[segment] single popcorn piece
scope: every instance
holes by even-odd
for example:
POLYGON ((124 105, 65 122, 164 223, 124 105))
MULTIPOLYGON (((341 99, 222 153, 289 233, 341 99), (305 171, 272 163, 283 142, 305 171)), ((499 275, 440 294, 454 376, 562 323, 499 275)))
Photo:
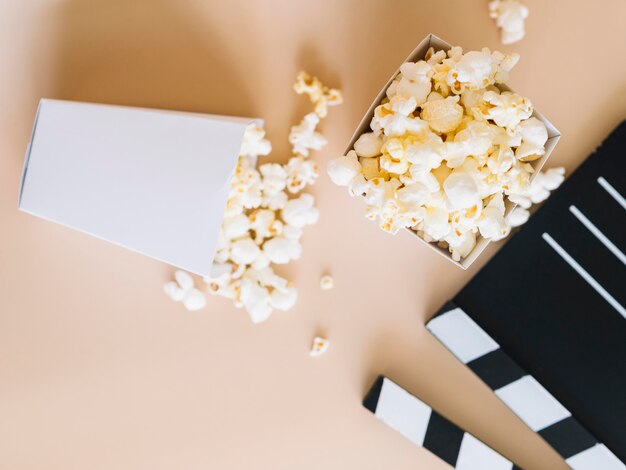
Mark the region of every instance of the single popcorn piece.
POLYGON ((281 213, 283 220, 290 226, 299 228, 316 223, 319 218, 319 210, 313 206, 314 202, 314 198, 309 194, 302 194, 299 198, 288 201, 281 213))
POLYGON ((342 93, 337 89, 333 89, 326 86, 316 77, 311 76, 302 70, 298 75, 293 89, 299 94, 304 94, 308 95, 311 101, 315 106, 315 112, 321 119, 327 116, 329 106, 335 106, 341 104, 343 101, 342 93))
POLYGON ((483 94, 482 100, 484 104, 478 105, 483 108, 482 115, 483 118, 495 122, 496 125, 510 131, 514 131, 521 122, 529 118, 533 112, 533 107, 529 100, 515 93, 505 91, 501 93, 494 91, 488 91, 483 94))
POLYGON ((373 132, 369 132, 361 135, 357 140, 354 145, 354 149, 356 153, 359 157, 375 157, 381 155, 381 151, 383 143, 382 139, 373 132))
POLYGON ((331 290, 334 286, 334 280, 332 276, 328 275, 323 275, 320 280, 320 288, 323 290, 331 290))
POLYGON ((529 9, 518 0, 494 0, 489 3, 489 11, 490 17, 495 19, 497 27, 501 29, 501 42, 506 45, 511 44, 520 40, 525 36, 525 21, 529 14, 529 9))
POLYGON ((425 102, 431 90, 431 78, 433 73, 433 69, 431 65, 424 61, 419 61, 416 63, 404 63, 400 68, 400 73, 397 79, 392 85, 389 92, 392 95, 396 95, 408 99, 414 99, 417 107, 425 102))
POLYGON ((446 179, 443 186, 448 202, 452 209, 465 209, 476 206, 477 204, 481 203, 479 195, 478 188, 472 175, 466 172, 454 170, 446 179))
POLYGON ((548 136, 546 125, 535 116, 531 101, 517 93, 500 90, 519 59, 518 54, 507 54, 487 49, 465 52, 458 46, 445 51, 428 50, 423 60, 405 63, 385 91, 383 99, 375 106, 369 129, 356 138, 352 150, 328 163, 328 174, 335 184, 347 187, 350 194, 364 196, 366 218, 377 222, 382 230, 395 235, 401 228, 410 228, 426 241, 448 250, 453 260, 460 261, 471 253, 480 239, 498 240, 508 235, 512 228, 527 221, 529 205, 543 200, 564 178, 561 170, 550 170, 536 175, 531 162, 545 156, 548 136), (521 205, 515 211, 509 203, 521 205))
POLYGON ((460 125, 464 112, 463 108, 458 104, 459 100, 459 96, 451 96, 444 98, 438 93, 434 92, 429 95, 427 102, 422 105, 422 111, 420 115, 423 120, 427 121, 432 130, 439 133, 446 133, 454 131, 460 125))
POLYGON ((168 297, 177 302, 182 302, 185 307, 190 311, 194 311, 202 309, 206 304, 206 298, 202 292, 195 288, 193 278, 186 272, 179 270, 175 272, 175 280, 164 285, 164 291, 168 297))
POLYGON ((243 155, 254 158, 267 155, 271 152, 271 143, 265 139, 265 130, 257 124, 253 123, 248 126, 245 131, 240 154, 243 155))
POLYGON ((365 194, 368 189, 367 181, 365 177, 362 173, 362 168, 358 158, 356 152, 352 150, 346 156, 342 156, 330 161, 327 168, 327 172, 332 181, 337 185, 348 187, 349 192, 352 196, 365 194))
POLYGON ((310 353, 309 353, 311 357, 316 357, 320 356, 326 352, 330 344, 328 340, 322 337, 316 336, 313 341, 311 348, 310 353))
POLYGON ((520 131, 521 142, 515 151, 515 157, 522 161, 532 161, 537 159, 545 154, 545 145, 548 139, 548 133, 544 124, 536 118, 532 117, 520 123, 519 127, 520 131))
POLYGON ((299 125, 292 127, 289 136, 289 141, 293 147, 294 153, 307 157, 309 154, 309 150, 319 150, 326 145, 327 141, 316 129, 320 121, 320 117, 315 113, 309 113, 304 117, 299 125))
POLYGON ((318 168, 316 163, 308 160, 303 157, 298 155, 291 158, 286 166, 287 176, 287 190, 293 194, 297 193, 304 189, 308 185, 312 185, 318 177, 318 168))

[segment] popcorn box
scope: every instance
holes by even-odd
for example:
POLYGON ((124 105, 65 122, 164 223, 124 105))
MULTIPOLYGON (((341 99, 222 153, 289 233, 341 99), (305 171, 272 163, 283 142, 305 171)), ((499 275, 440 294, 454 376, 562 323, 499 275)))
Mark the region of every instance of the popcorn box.
POLYGON ((237 161, 245 129, 253 119, 140 108, 42 99, 39 105, 30 142, 27 149, 20 187, 18 208, 23 211, 89 234, 200 275, 209 275, 232 177, 237 161))
MULTIPOLYGON (((475 261, 491 241, 479 236, 477 238, 476 245, 469 255, 458 262, 454 260, 449 252, 435 243, 427 242, 420 237, 416 232, 409 228, 408 230, 421 241, 428 244, 432 249, 459 267, 466 269, 475 261)), ((370 131, 370 123, 374 115, 375 109, 383 100, 386 96, 386 91, 400 71, 399 67, 377 96, 363 118, 352 137, 347 149, 346 153, 353 148, 356 141, 362 134, 370 131)), ((535 110, 532 115, 544 123, 548 132, 548 139, 545 145, 545 155, 531 163, 535 171, 534 176, 541 170, 560 138, 560 133, 557 128, 540 113, 535 110)), ((430 34, 421 41, 416 48, 407 58, 404 62, 414 62, 425 58, 426 53, 431 46, 436 50, 448 50, 453 46, 434 34, 430 34)), ((505 214, 509 214, 516 205, 507 202, 505 214)), ((497 84, 496 86, 502 91, 514 91, 505 85, 497 84)))

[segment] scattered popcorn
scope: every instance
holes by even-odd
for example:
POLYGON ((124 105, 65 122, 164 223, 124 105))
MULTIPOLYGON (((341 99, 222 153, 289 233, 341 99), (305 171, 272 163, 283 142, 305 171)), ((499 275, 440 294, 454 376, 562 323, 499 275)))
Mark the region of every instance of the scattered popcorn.
POLYGON ((518 0, 494 0, 489 3, 489 9, 490 17, 496 19, 496 24, 501 30, 501 43, 507 45, 519 41, 524 37, 525 33, 524 23, 529 14, 529 9, 518 0))
POLYGON ((383 230, 392 234, 409 227, 425 240, 448 250, 454 260, 460 261, 473 251, 479 237, 494 240, 505 238, 513 227, 523 224, 528 218, 528 206, 543 200, 564 180, 563 169, 553 169, 536 175, 531 184, 535 170, 529 163, 545 155, 548 132, 543 122, 532 116, 534 111, 531 101, 513 92, 500 90, 496 85, 504 83, 519 59, 518 54, 505 54, 487 49, 465 53, 457 46, 447 51, 428 50, 425 60, 404 64, 386 91, 386 96, 375 109, 369 131, 362 134, 348 153, 329 162, 327 172, 334 184, 348 188, 350 194, 364 196, 367 218, 377 221, 383 230), (519 204, 518 208, 505 215, 507 203, 519 204))
POLYGON ((303 119, 299 125, 292 127, 289 136, 289 142, 292 144, 294 153, 305 156, 305 157, 309 155, 309 149, 315 150, 319 150, 326 145, 327 141, 316 129, 320 121, 320 117, 315 113, 308 113, 303 119))
POLYGON ((314 202, 313 196, 309 194, 302 194, 299 198, 293 199, 287 202, 281 213, 282 217, 286 224, 295 227, 301 228, 307 225, 315 224, 319 218, 319 210, 313 206, 314 202))
POLYGON ((171 299, 178 302, 182 302, 185 307, 190 311, 195 311, 203 308, 206 304, 206 298, 202 292, 194 287, 194 283, 193 279, 188 273, 179 270, 175 272, 175 280, 164 285, 164 291, 171 299))
POLYGON ((320 80, 316 77, 312 77, 302 70, 298 75, 293 89, 299 94, 307 94, 312 102, 315 106, 315 112, 321 119, 327 116, 328 107, 338 105, 343 102, 343 97, 341 92, 337 89, 332 89, 322 84, 320 80))
POLYGON ((328 275, 324 275, 320 280, 320 288, 323 290, 331 290, 334 286, 334 280, 332 276, 328 275))
MULTIPOLYGON (((295 85, 296 92, 307 94, 315 107, 315 112, 307 114, 299 124, 292 127, 289 137, 293 155, 286 164, 268 163, 257 165, 257 159, 271 153, 271 144, 265 137, 265 131, 256 124, 249 125, 245 133, 237 166, 234 173, 210 275, 204 279, 209 293, 232 299, 236 307, 246 309, 253 323, 264 322, 274 309, 288 311, 295 305, 298 297, 297 289, 291 282, 274 273, 273 265, 284 264, 300 258, 302 251, 301 239, 304 227, 316 223, 319 217, 319 210, 314 207, 314 197, 309 194, 301 194, 302 190, 316 181, 319 172, 316 163, 307 159, 311 150, 320 150, 327 140, 316 130, 321 118, 327 116, 327 107, 342 103, 342 96, 339 90, 326 88, 318 79, 301 72, 295 85)), ((176 281, 164 285, 165 293, 174 300, 183 302, 190 311, 205 307, 206 297, 196 288, 190 275, 181 271, 176 271, 176 281)))
POLYGON ((326 352, 330 344, 328 340, 322 337, 316 336, 313 341, 313 343, 309 354, 312 357, 318 357, 326 352))

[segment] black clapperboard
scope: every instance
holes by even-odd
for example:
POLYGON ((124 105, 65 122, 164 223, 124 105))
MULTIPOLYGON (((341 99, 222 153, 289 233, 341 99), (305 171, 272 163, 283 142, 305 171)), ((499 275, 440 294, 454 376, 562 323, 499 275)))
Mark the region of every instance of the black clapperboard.
POLYGON ((427 328, 463 362, 479 376, 524 422, 553 446, 572 468, 604 470, 626 468, 626 422, 626 122, 623 122, 605 141, 566 181, 475 277, 428 323, 427 328))

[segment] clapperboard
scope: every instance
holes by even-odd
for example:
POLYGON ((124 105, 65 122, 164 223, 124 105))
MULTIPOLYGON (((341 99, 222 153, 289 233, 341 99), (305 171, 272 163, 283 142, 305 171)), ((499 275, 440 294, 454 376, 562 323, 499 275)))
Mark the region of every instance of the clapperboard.
POLYGON ((374 414, 377 418, 415 444, 425 448, 458 470, 510 470, 518 468, 511 462, 494 450, 438 413, 425 403, 386 377, 380 375, 363 401, 363 405, 374 414))
POLYGON ((534 431, 540 435, 575 469, 605 470, 624 469, 626 460, 626 255, 626 123, 622 123, 606 140, 568 179, 475 277, 427 324, 427 328, 454 354, 481 378, 508 407, 534 431))

